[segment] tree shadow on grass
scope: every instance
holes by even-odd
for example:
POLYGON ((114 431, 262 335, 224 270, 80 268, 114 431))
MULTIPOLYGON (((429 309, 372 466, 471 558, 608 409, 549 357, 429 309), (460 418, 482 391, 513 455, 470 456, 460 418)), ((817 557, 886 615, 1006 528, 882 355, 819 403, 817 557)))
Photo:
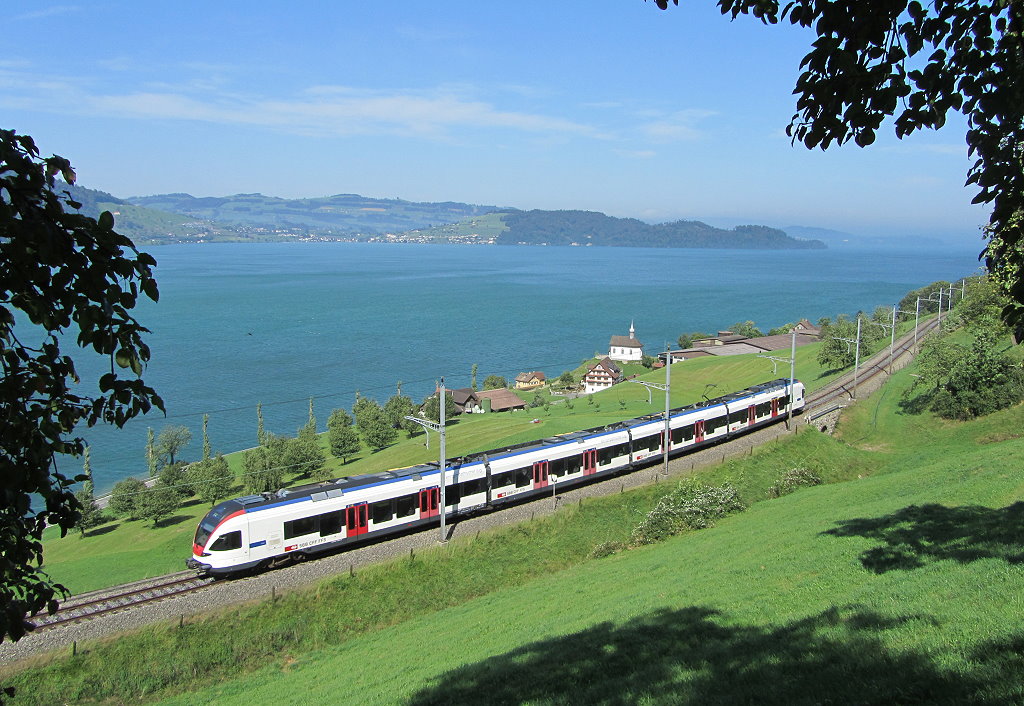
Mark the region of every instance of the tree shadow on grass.
POLYGON ((929 561, 953 560, 963 563, 989 558, 1001 559, 1011 564, 1024 563, 1024 502, 1018 502, 1003 508, 990 508, 979 506, 947 507, 940 505, 909 506, 880 518, 859 518, 846 520, 824 534, 842 537, 860 536, 879 541, 884 544, 862 552, 860 559, 865 568, 878 574, 893 570, 907 570, 922 567, 929 561))
POLYGON ((900 400, 897 404, 898 412, 905 415, 917 415, 921 414, 929 409, 932 403, 935 394, 934 390, 929 390, 912 394, 914 388, 911 388, 900 400))
POLYGON ((160 527, 166 527, 179 524, 185 521, 195 519, 189 515, 175 515, 160 520, 157 526, 160 527))
MULTIPOLYGON (((896 620, 854 606, 825 612, 778 627, 732 624, 717 610, 701 607, 657 611, 620 625, 604 623, 572 635, 544 640, 444 673, 408 701, 413 706, 436 704, 632 704, 639 703, 702 704, 824 704, 962 703, 989 704, 1004 703, 990 684, 969 674, 946 671, 922 653, 889 650, 877 634, 911 621, 921 620, 920 615, 896 620)), ((1004 670, 1015 667, 1012 660, 999 661, 1001 647, 988 652, 986 677, 1015 685, 1016 679, 1004 670)))

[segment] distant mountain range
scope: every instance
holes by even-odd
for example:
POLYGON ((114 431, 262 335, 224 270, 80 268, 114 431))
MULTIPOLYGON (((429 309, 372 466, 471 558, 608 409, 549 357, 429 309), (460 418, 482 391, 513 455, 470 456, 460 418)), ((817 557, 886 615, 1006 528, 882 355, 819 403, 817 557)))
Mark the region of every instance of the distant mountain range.
POLYGON ((592 211, 529 211, 452 202, 412 202, 399 199, 377 199, 351 194, 302 199, 285 199, 257 194, 241 194, 224 197, 196 197, 183 193, 124 198, 78 186, 61 185, 82 205, 82 212, 95 217, 105 209, 114 213, 116 228, 139 244, 186 242, 253 242, 311 240, 468 243, 512 245, 549 245, 773 249, 827 248, 822 240, 794 237, 779 229, 754 225, 722 230, 694 220, 653 225, 634 219, 612 217, 592 211))

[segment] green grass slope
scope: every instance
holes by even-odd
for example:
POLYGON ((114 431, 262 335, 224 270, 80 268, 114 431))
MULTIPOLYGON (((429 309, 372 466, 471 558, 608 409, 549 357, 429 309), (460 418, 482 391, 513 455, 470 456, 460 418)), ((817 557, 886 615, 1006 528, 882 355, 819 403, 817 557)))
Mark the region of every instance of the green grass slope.
MULTIPOLYGON (((761 503, 715 528, 579 566, 326 649, 279 660, 263 670, 169 703, 207 700, 225 704, 269 700, 284 704, 319 698, 341 703, 724 703, 1021 703, 1024 693, 1019 678, 1024 662, 1024 603, 1020 589, 1024 573, 1024 481, 1021 474, 1024 446, 1018 439, 982 444, 978 440, 1024 419, 1020 408, 979 423, 936 428, 919 421, 926 433, 900 450, 864 451, 878 462, 874 475, 761 503)), ((882 425, 897 416, 892 400, 882 399, 882 425)), ((893 443, 876 424, 873 443, 893 443)), ((857 413, 870 418, 868 404, 857 413)))
POLYGON ((413 703, 1020 703, 1024 624, 1020 586, 1024 575, 1024 441, 1020 439, 1024 410, 1021 406, 971 423, 951 424, 904 413, 902 393, 913 380, 904 370, 887 389, 850 410, 837 440, 809 430, 746 459, 714 468, 705 475, 709 482, 733 481, 749 503, 765 498, 764 489, 788 467, 810 466, 832 483, 760 503, 710 529, 596 560, 587 558, 598 543, 623 540, 665 487, 654 486, 565 509, 549 519, 509 528, 405 560, 326 582, 317 588, 192 624, 151 629, 6 680, 27 699, 44 703, 98 698, 127 703, 147 694, 167 696, 167 703, 304 703, 311 700, 368 704, 413 703))

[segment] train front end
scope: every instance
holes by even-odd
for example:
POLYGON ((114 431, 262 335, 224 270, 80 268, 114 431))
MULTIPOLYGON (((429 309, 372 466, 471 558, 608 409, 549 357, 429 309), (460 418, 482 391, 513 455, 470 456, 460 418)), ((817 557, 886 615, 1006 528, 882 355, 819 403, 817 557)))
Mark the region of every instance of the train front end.
POLYGON ((227 575, 246 568, 250 565, 248 546, 248 525, 244 506, 236 500, 229 500, 214 506, 200 522, 194 538, 192 557, 186 560, 186 566, 204 575, 227 575))

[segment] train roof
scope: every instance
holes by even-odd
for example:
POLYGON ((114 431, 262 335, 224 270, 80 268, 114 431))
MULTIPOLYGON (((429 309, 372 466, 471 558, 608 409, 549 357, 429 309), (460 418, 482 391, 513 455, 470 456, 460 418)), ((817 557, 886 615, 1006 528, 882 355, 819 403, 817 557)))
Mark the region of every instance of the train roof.
MULTIPOLYGON (((285 488, 276 491, 245 496, 225 501, 212 508, 209 515, 224 516, 238 510, 295 502, 308 499, 317 501, 341 496, 347 491, 383 483, 396 482, 409 478, 419 480, 424 475, 438 473, 439 465, 437 461, 368 474, 363 474, 285 488)), ((571 442, 603 433, 611 433, 665 418, 661 412, 647 415, 588 429, 553 436, 498 448, 465 456, 448 459, 447 470, 457 470, 464 466, 515 452, 542 448, 571 442)), ((759 393, 784 387, 789 383, 789 378, 781 378, 705 401, 671 409, 673 415, 721 405, 759 393)))

